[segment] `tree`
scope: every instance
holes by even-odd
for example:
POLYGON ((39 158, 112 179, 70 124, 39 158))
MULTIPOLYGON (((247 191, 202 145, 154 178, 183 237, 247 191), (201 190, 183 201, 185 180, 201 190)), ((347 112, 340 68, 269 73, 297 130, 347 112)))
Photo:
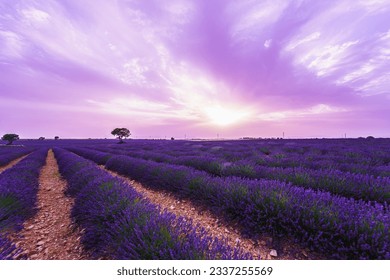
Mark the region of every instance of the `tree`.
POLYGON ((1 139, 5 141, 8 141, 7 145, 11 145, 13 142, 14 141, 19 139, 19 135, 11 133, 9 134, 4 134, 1 139))
POLYGON ((131 135, 130 131, 126 128, 115 128, 111 133, 112 135, 117 136, 118 139, 120 140, 119 143, 120 144, 124 143, 123 138, 126 138, 130 136, 131 135))
POLYGON ((57 140, 59 139, 59 136, 55 136, 54 139, 57 140))

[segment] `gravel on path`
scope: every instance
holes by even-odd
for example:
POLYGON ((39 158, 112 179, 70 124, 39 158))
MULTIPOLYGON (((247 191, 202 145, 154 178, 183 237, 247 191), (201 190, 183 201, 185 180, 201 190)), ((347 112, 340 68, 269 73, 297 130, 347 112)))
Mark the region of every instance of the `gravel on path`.
MULTIPOLYGON (((309 259, 326 259, 326 258, 299 245, 289 238, 277 238, 264 234, 260 235, 258 239, 254 240, 250 238, 243 237, 240 232, 238 224, 230 224, 220 220, 205 207, 200 205, 195 204, 189 200, 183 199, 179 199, 167 191, 155 190, 135 181, 109 170, 105 169, 109 173, 124 180, 132 186, 138 192, 148 199, 154 204, 159 205, 161 209, 192 220, 194 224, 198 224, 207 230, 209 234, 220 239, 225 238, 231 247, 239 247, 246 252, 250 253, 254 259, 278 259, 282 260, 309 259)), ((103 170, 105 166, 100 166, 103 170)))
POLYGON ((70 214, 73 203, 73 199, 64 195, 64 190, 67 183, 61 177, 59 172, 57 163, 52 150, 49 150, 45 165, 41 170, 39 179, 40 185, 37 199, 38 213, 33 217, 24 223, 24 227, 13 239, 14 244, 23 251, 18 257, 36 260, 74 260, 89 259, 87 254, 83 250, 81 243, 80 245, 81 232, 71 221, 70 214))

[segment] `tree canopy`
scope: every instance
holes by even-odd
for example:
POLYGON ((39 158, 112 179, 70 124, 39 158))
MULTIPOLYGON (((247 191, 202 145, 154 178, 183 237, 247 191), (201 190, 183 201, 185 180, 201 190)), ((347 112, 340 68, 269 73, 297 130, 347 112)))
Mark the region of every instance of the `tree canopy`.
POLYGON ((14 141, 19 139, 19 135, 11 133, 7 133, 9 134, 4 134, 1 139, 5 141, 8 141, 7 145, 11 145, 13 142, 14 141))
POLYGON ((130 136, 131 134, 129 130, 130 129, 124 128, 115 128, 111 133, 112 135, 117 136, 117 138, 121 141, 118 143, 124 143, 123 138, 126 138, 130 136))

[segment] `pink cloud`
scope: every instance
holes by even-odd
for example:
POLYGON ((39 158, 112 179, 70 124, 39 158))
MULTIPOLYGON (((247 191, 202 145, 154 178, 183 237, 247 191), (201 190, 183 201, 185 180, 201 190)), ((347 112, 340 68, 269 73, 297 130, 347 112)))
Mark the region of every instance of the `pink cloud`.
POLYGON ((229 137, 278 135, 281 130, 290 130, 289 134, 304 137, 316 135, 338 137, 348 129, 357 136, 369 133, 389 137, 388 125, 382 120, 389 119, 390 55, 390 9, 387 1, 237 1, 175 0, 166 5, 159 1, 90 1, 88 5, 75 1, 38 0, 33 2, 15 1, 0 3, 0 90, 1 130, 5 131, 15 128, 28 137, 59 129, 64 136, 97 137, 104 134, 119 123, 132 129, 139 138, 167 134, 177 137, 187 134, 202 137, 212 137, 218 132, 229 137), (321 134, 314 132, 320 123, 322 128, 321 134))

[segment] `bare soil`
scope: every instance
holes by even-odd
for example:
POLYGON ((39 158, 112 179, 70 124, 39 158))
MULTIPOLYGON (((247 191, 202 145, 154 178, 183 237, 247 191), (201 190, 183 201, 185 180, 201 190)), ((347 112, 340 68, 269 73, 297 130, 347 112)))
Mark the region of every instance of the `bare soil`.
POLYGON ((84 252, 80 243, 81 233, 74 225, 71 220, 70 214, 73 203, 73 199, 65 196, 64 191, 67 183, 60 176, 57 163, 52 150, 49 150, 45 165, 41 170, 39 179, 40 185, 38 193, 38 213, 33 217, 24 223, 24 228, 16 235, 12 239, 15 245, 23 251, 17 258, 25 258, 35 260, 74 260, 89 259, 87 254, 84 252))

